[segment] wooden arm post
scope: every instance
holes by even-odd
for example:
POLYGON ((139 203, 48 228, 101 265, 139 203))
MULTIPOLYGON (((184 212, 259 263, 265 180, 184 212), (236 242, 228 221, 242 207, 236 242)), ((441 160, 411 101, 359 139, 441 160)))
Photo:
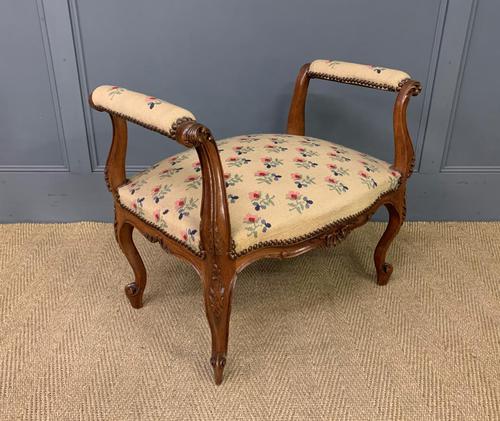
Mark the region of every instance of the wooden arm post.
POLYGON ((410 97, 418 95, 421 91, 421 86, 419 82, 412 80, 408 80, 401 88, 398 94, 394 105, 393 116, 394 144, 395 151, 394 154, 394 161, 393 168, 400 172, 404 179, 408 178, 411 174, 413 170, 415 158, 414 149, 407 125, 407 109, 410 97))
POLYGON ((306 63, 301 68, 297 77, 291 104, 290 107, 288 119, 287 134, 304 136, 305 132, 305 108, 306 100, 310 78, 308 74, 310 63, 306 63))
POLYGON ((203 183, 200 233, 204 262, 201 275, 204 287, 205 310, 212 337, 212 351, 210 361, 214 371, 215 383, 219 385, 222 381, 227 352, 232 293, 236 277, 236 262, 230 257, 231 243, 231 233, 230 222, 223 170, 217 146, 209 129, 199 123, 190 122, 182 124, 178 129, 176 137, 179 142, 187 146, 194 146, 200 159, 203 183))
POLYGON ((188 147, 195 147, 200 161, 201 166, 203 187, 202 194, 201 219, 200 233, 202 250, 215 255, 229 255, 231 244, 230 222, 223 169, 216 143, 209 129, 200 123, 194 122, 188 122, 180 125, 176 133, 176 141, 188 147))
POLYGON ((113 130, 113 137, 105 167, 105 178, 108 189, 113 195, 113 197, 116 197, 118 188, 126 182, 126 162, 127 140, 127 123, 125 119, 116 115, 110 114, 113 130))
MULTIPOLYGON (((421 87, 420 83, 414 80, 409 79, 399 86, 393 112, 394 142, 395 147, 393 167, 402 174, 403 179, 408 178, 412 172, 415 158, 414 151, 410 135, 408 130, 406 113, 410 97, 418 95, 421 91, 421 87)), ((389 89, 384 85, 369 84, 362 81, 347 78, 343 79, 335 79, 335 77, 330 75, 324 75, 310 72, 311 63, 306 63, 301 68, 297 77, 289 112, 287 130, 287 134, 299 135, 303 136, 305 133, 305 108, 306 100, 310 79, 316 78, 351 84, 385 90, 397 90, 395 89, 389 89)))

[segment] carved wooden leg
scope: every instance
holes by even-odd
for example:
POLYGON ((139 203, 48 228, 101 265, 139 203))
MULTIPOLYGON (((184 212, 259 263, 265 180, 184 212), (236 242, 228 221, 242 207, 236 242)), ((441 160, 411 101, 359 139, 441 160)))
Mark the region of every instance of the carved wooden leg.
POLYGON ((226 357, 228 344, 229 326, 231 308, 232 292, 236 276, 234 269, 221 270, 216 264, 208 265, 203 276, 205 308, 207 317, 211 332, 212 344, 212 352, 210 362, 214 371, 214 377, 216 385, 221 385, 223 378, 223 373, 226 363, 226 357))
POLYGON ((125 222, 116 221, 116 238, 119 245, 133 269, 135 281, 125 286, 125 293, 133 308, 137 309, 142 307, 142 299, 147 279, 145 267, 141 257, 134 244, 132 235, 134 227, 130 224, 125 222))
POLYGON ((397 234, 404 220, 404 195, 400 203, 388 203, 385 205, 389 213, 389 222, 383 235, 377 244, 374 255, 374 260, 377 273, 377 285, 383 285, 387 284, 393 271, 393 266, 385 261, 388 248, 397 234))

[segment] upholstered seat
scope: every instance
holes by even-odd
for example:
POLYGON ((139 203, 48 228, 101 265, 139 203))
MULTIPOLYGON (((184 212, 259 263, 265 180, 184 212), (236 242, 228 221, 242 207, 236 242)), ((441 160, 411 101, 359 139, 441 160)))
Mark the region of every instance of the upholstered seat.
MULTIPOLYGON (((388 163, 365 154, 330 142, 309 137, 283 134, 260 134, 229 138, 217 142, 224 171, 229 208, 231 231, 236 253, 241 253, 273 240, 281 240, 293 242, 294 238, 310 234, 334 222, 346 219, 367 209, 383 194, 397 188, 400 176, 398 172, 391 169, 388 163)), ((199 251, 200 211, 202 192, 200 164, 196 152, 191 149, 159 162, 147 170, 135 176, 118 190, 120 203, 139 217, 186 244, 195 251, 199 251)))

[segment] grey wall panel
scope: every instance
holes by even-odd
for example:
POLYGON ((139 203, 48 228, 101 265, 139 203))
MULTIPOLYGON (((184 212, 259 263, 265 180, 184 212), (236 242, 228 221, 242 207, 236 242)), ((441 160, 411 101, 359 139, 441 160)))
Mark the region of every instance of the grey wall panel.
POLYGON ((496 36, 492 36, 491 29, 497 27, 500 20, 500 3, 496 0, 482 0, 476 4, 475 14, 471 17, 469 44, 464 52, 463 63, 463 72, 457 92, 457 99, 453 117, 448 146, 443 162, 445 169, 451 169, 457 171, 471 169, 500 170, 500 103, 498 99, 498 88, 500 84, 498 68, 500 61, 500 53, 498 31, 496 36))
MULTIPOLYGON (((64 173, 41 176, 28 173, 5 173, 0 175, 0 196, 8 200, 0 199, 0 222, 24 222, 28 221, 49 222, 63 222, 87 220, 112 221, 113 215, 113 205, 111 195, 106 189, 103 174, 99 172, 88 176, 64 173)), ((490 193, 498 191, 500 183, 500 174, 464 174, 454 173, 437 175, 420 173, 414 175, 408 185, 407 218, 413 220, 499 220, 500 195, 490 193)), ((377 220, 386 219, 385 208, 375 215, 377 220)))
POLYGON ((40 3, 34 0, 5 0, 0 3, 0 50, 1 54, 0 65, 0 97, 2 104, 0 115, 0 143, 1 147, 0 160, 0 171, 25 170, 49 170, 54 171, 66 169, 66 154, 53 73, 50 50, 47 40, 47 35, 43 13, 40 3))
MULTIPOLYGON (((149 93, 191 109, 220 138, 241 133, 278 132, 284 129, 294 78, 302 63, 317 58, 338 58, 407 69, 418 79, 427 81, 440 1, 427 2, 426 8, 419 4, 389 0, 373 3, 359 0, 350 2, 312 1, 270 1, 235 2, 227 0, 204 2, 189 0, 134 2, 89 0, 78 3, 77 22, 86 90, 102 83, 114 83, 149 93)), ((389 159, 392 155, 391 130, 392 95, 355 88, 313 83, 309 106, 309 134, 337 139, 389 159)), ((178 150, 177 146, 156 140, 154 136, 133 128, 130 136, 140 138, 139 143, 130 142, 130 166, 145 165, 164 155, 178 150)), ((107 152, 110 133, 106 117, 93 114, 89 119, 96 166, 102 166, 107 152)), ((423 111, 423 101, 420 97, 413 105, 410 113, 411 125, 416 131, 423 111)))
MULTIPOLYGON (((423 94, 411 102, 409 114, 410 127, 417 149, 417 170, 408 185, 408 219, 421 220, 491 220, 500 218, 500 157, 498 127, 500 84, 495 81, 500 58, 496 42, 500 37, 498 1, 492 0, 430 0, 425 2, 316 0, 236 1, 150 0, 139 2, 128 0, 6 0, 0 4, 0 102, 0 222, 112 220, 112 200, 105 187, 102 172, 112 134, 108 116, 89 110, 86 97, 91 87, 103 83, 115 83, 158 96, 191 109, 219 138, 240 133, 284 130, 295 75, 302 63, 317 58, 334 58, 397 67, 407 70, 424 84, 423 94)), ((313 80, 308 105, 307 130, 310 135, 328 138, 391 160, 393 154, 391 112, 394 94, 313 80)), ((183 148, 172 141, 131 124, 128 169, 134 171, 183 148)))

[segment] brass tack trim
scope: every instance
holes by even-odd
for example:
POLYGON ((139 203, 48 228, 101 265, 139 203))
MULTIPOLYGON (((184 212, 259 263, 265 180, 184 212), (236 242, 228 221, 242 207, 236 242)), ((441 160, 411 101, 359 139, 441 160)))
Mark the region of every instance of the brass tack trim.
POLYGON ((390 85, 362 80, 362 79, 343 77, 335 76, 325 73, 320 73, 309 71, 307 73, 310 78, 323 79, 348 84, 360 86, 367 87, 375 89, 387 91, 398 92, 405 83, 412 79, 406 78, 400 81, 396 87, 390 85))
MULTIPOLYGON (((231 248, 228 255, 233 259, 235 259, 260 248, 270 247, 278 247, 290 245, 313 239, 329 232, 332 228, 337 227, 339 228, 350 223, 363 214, 368 212, 373 208, 380 204, 378 203, 384 196, 389 195, 397 191, 400 186, 400 182, 395 189, 380 194, 374 203, 365 209, 347 217, 334 221, 303 235, 281 240, 269 240, 257 243, 236 253, 236 243, 231 238, 231 248)), ((156 229, 169 238, 190 251, 197 256, 203 258, 206 256, 204 250, 197 250, 178 238, 168 233, 162 228, 141 216, 118 200, 119 205, 126 210, 148 225, 156 229)))
POLYGON ((368 207, 354 214, 344 218, 334 221, 303 235, 287 239, 277 240, 269 240, 257 243, 238 252, 235 251, 235 243, 232 241, 230 253, 230 258, 235 259, 260 248, 270 247, 281 247, 299 243, 304 241, 311 240, 315 238, 328 233, 335 227, 341 228, 345 225, 347 225, 363 214, 368 213, 372 210, 376 209, 381 203, 378 202, 383 198, 397 191, 401 185, 401 177, 400 181, 395 189, 387 191, 379 195, 375 202, 368 207))

